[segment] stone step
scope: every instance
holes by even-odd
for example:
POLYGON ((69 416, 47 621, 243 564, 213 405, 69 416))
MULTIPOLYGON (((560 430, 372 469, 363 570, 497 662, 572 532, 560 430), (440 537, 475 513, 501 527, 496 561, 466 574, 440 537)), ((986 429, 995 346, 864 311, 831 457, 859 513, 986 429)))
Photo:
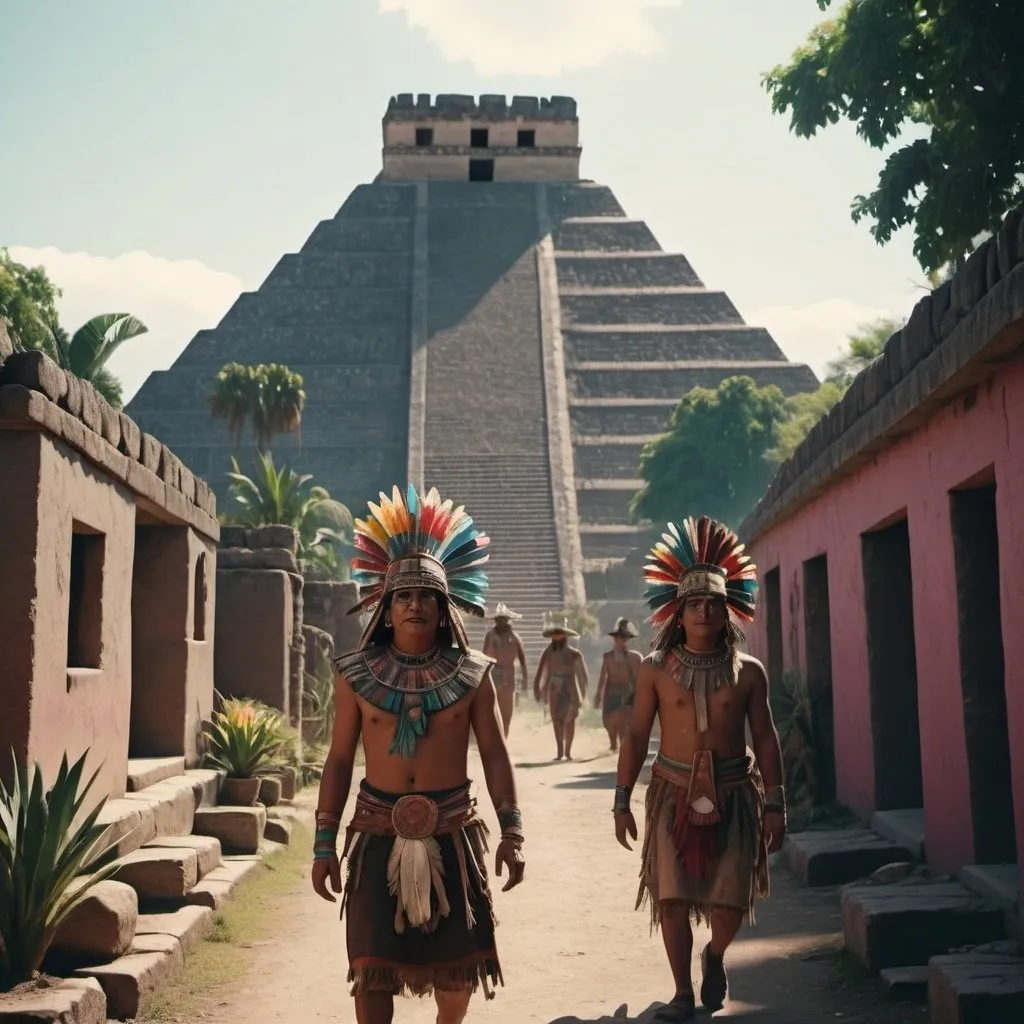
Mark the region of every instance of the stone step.
POLYGON ((95 979, 103 989, 107 1002, 107 1017, 116 1020, 135 1020, 145 1000, 179 973, 184 964, 184 955, 180 944, 171 936, 149 935, 141 938, 138 947, 109 964, 78 969, 74 976, 95 979))
POLYGON ((999 906, 975 896, 958 882, 912 878, 893 884, 855 883, 844 887, 841 894, 845 947, 873 972, 890 967, 927 965, 930 958, 960 947, 996 941, 1004 936, 1003 912, 999 906))
POLYGON ((185 770, 185 762, 183 757, 168 757, 164 758, 129 758, 127 776, 127 792, 137 792, 150 786, 175 776, 181 776, 185 770))
POLYGON ((915 859, 922 862, 926 860, 924 814, 923 807, 875 812, 871 820, 871 828, 880 835, 911 851, 915 859))
POLYGON ((195 835, 177 836, 158 837, 145 845, 142 849, 168 849, 191 850, 195 853, 197 861, 197 872, 199 880, 220 865, 222 857, 222 850, 220 842, 217 838, 211 836, 195 835))
POLYGON ((213 909, 199 905, 187 905, 168 912, 139 914, 135 932, 136 941, 143 940, 148 936, 154 935, 171 936, 178 941, 186 955, 213 927, 213 909))
POLYGON ((929 969, 926 965, 914 967, 899 967, 883 969, 880 974, 883 989, 891 1001, 898 1002, 908 1002, 923 1003, 927 1001, 928 993, 929 969))
POLYGON ((249 807, 224 807, 199 808, 195 813, 193 832, 198 835, 212 836, 219 839, 224 854, 257 852, 267 819, 267 811, 263 806, 249 807))
POLYGON ((198 857, 195 849, 183 848, 157 848, 143 847, 118 860, 114 878, 131 886, 138 895, 140 903, 180 901, 198 882, 198 857))
POLYGON ((567 254, 578 251, 599 251, 613 252, 651 250, 661 251, 661 247, 645 222, 618 217, 582 217, 563 220, 554 230, 554 251, 567 254))
POLYGON ((563 338, 567 365, 588 361, 614 361, 637 362, 673 360, 768 360, 781 358, 782 352, 767 330, 743 324, 645 325, 617 325, 611 329, 594 330, 592 325, 574 325, 563 330, 563 338))
POLYGON ((607 398, 617 402, 624 398, 653 399, 678 403, 680 397, 695 387, 715 389, 726 379, 739 375, 748 376, 759 386, 776 385, 788 396, 811 389, 816 380, 810 368, 804 365, 779 362, 765 362, 758 366, 738 364, 730 365, 724 361, 716 366, 696 366, 659 372, 638 369, 568 370, 567 375, 570 398, 607 398))
POLYGON ((268 817, 264 830, 264 838, 269 841, 275 842, 282 845, 289 845, 292 832, 292 823, 283 819, 274 819, 268 817))
POLYGON ((1008 1024, 1024 1021, 1024 959, 1015 954, 983 950, 974 950, 932 957, 928 967, 928 997, 931 1024, 1008 1024))
POLYGON ((99 982, 91 978, 62 978, 56 985, 30 989, 16 995, 5 995, 0 1005, 0 1023, 5 1024, 41 1024, 46 1021, 56 1024, 106 1024, 108 1017, 106 996, 99 982))
POLYGON ((867 877, 883 865, 914 860, 911 852, 869 830, 858 827, 836 830, 811 830, 790 834, 786 840, 786 856, 789 867, 802 883, 809 886, 837 886, 867 877))
POLYGON ((204 878, 186 894, 185 899, 188 904, 217 910, 233 896, 240 882, 258 867, 260 860, 259 856, 242 860, 226 859, 224 863, 204 878))

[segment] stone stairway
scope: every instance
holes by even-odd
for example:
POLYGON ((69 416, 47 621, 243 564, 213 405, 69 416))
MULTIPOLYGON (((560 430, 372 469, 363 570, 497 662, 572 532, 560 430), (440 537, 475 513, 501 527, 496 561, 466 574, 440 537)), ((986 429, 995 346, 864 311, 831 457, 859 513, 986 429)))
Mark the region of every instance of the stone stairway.
MULTIPOLYGON (((94 988, 88 1006, 104 1011, 96 1019, 128 1020, 137 1017, 141 1003, 182 968, 185 956, 213 927, 214 915, 245 877, 252 873, 268 853, 288 842, 296 813, 287 800, 279 806, 232 807, 216 806, 220 774, 206 769, 186 770, 182 757, 130 759, 125 797, 107 801, 98 820, 114 843, 103 861, 117 866, 111 879, 97 884, 59 930, 47 963, 60 974, 97 982, 104 998, 100 1007, 94 988)), ((91 1024, 82 1009, 82 1024, 91 1024)))
MULTIPOLYGON (((525 617, 519 624, 532 672, 544 644, 540 634, 544 612, 562 606, 563 595, 547 449, 547 424, 536 247, 538 228, 535 185, 446 182, 428 184, 427 212, 428 297, 424 431, 424 482, 464 505, 482 529, 492 537, 490 608, 502 600, 525 617)), ((486 624, 469 623, 474 644, 480 644, 486 624)))
POLYGON ((817 386, 810 368, 789 363, 766 329, 748 327, 725 293, 706 288, 684 256, 664 252, 646 223, 628 218, 609 190, 589 183, 559 186, 559 196, 549 202, 556 225, 554 242, 572 426, 580 529, 588 593, 605 593, 605 571, 620 564, 637 545, 639 528, 631 521, 629 505, 640 485, 638 465, 642 445, 663 432, 679 399, 693 386, 714 388, 727 377, 746 373, 759 384, 776 383, 788 394, 817 386))

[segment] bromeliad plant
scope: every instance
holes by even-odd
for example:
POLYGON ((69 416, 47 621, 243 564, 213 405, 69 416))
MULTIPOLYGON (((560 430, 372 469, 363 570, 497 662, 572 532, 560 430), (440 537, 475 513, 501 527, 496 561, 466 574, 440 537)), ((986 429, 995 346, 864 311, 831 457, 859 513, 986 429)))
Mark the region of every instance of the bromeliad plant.
POLYGON ((285 765, 280 754, 286 738, 283 720, 280 712, 258 702, 237 698, 222 700, 222 710, 214 712, 211 720, 206 726, 207 751, 204 758, 207 767, 227 772, 228 778, 247 779, 269 774, 285 765))
POLYGON ((117 865, 105 866, 71 889, 71 882, 91 869, 109 848, 103 839, 108 829, 96 822, 107 798, 102 798, 84 818, 77 820, 98 772, 79 789, 88 751, 70 767, 65 753, 52 789, 46 790, 41 769, 36 763, 30 785, 27 771, 12 754, 14 764, 13 784, 9 790, 0 780, 0 993, 28 980, 38 971, 61 923, 88 894, 90 887, 112 875, 117 865))

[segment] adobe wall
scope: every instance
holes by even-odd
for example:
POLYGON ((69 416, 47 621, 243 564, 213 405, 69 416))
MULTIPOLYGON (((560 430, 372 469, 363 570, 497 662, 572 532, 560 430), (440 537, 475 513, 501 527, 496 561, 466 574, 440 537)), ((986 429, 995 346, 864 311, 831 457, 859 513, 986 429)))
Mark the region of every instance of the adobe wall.
POLYGON ((319 581, 306 579, 303 589, 303 611, 304 623, 322 630, 331 636, 335 651, 340 654, 357 648, 362 632, 361 616, 347 614, 358 602, 358 585, 350 581, 319 581))
MULTIPOLYGON (((1024 835, 1024 635, 1018 627, 1024 606, 1024 376, 1024 212, 1016 211, 955 278, 918 303, 906 328, 891 339, 882 355, 857 378, 840 404, 822 421, 783 467, 751 517, 741 526, 762 575, 779 567, 783 669, 805 667, 803 562, 827 554, 838 798, 866 818, 874 810, 876 787, 868 664, 868 636, 861 534, 905 516, 909 532, 926 839, 929 860, 941 871, 953 871, 974 859, 970 792, 958 632, 958 609, 949 491, 994 475, 1006 699, 1017 837, 1024 835)), ((763 589, 761 613, 749 637, 752 654, 770 662, 763 589)))

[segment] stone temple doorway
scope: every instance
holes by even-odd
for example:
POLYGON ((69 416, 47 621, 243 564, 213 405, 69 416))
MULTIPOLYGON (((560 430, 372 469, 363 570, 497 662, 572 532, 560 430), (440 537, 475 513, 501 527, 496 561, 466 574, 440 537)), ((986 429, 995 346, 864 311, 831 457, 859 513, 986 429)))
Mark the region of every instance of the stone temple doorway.
POLYGON ((999 542, 996 508, 996 482, 990 479, 950 492, 951 527, 956 575, 958 634, 965 734, 970 786, 974 852, 976 864, 1015 864, 1018 854, 1014 820, 1010 746, 1007 722, 1004 657, 1001 624, 999 542))
POLYGON ((862 558, 865 598, 876 812, 923 807, 923 789, 910 543, 908 523, 904 513, 901 518, 862 535, 862 558))

